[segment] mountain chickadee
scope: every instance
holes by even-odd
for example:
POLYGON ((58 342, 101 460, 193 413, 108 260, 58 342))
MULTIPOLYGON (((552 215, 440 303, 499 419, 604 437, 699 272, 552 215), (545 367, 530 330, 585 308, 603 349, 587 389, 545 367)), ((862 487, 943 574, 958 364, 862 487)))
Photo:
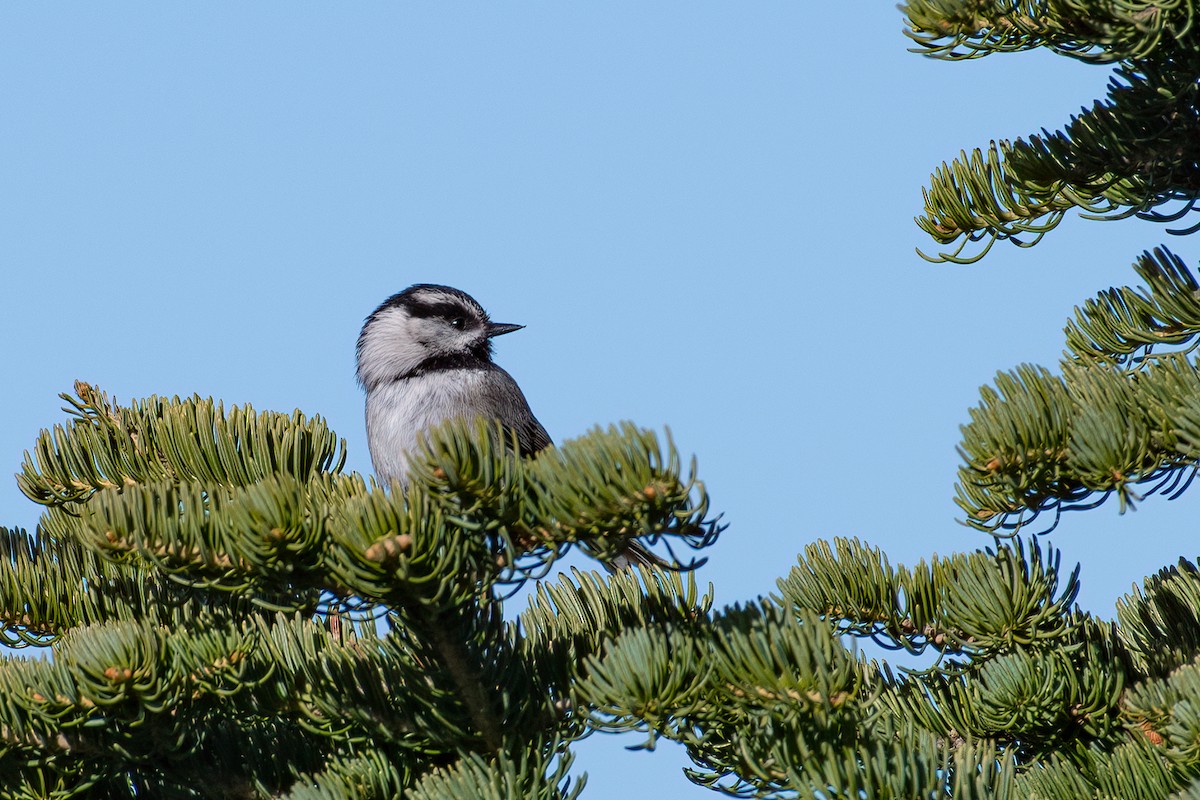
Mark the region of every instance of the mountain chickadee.
MULTIPOLYGON (((357 342, 357 379, 366 391, 366 423, 369 449, 377 477, 383 482, 407 483, 409 454, 419 451, 421 434, 451 417, 497 419, 514 434, 520 454, 525 457, 551 445, 551 438, 533 414, 519 386, 507 372, 492 361, 491 338, 521 329, 522 325, 494 323, 476 300, 458 289, 434 284, 417 284, 387 299, 366 319, 357 342)), ((665 563, 632 540, 606 567, 610 568, 665 563)))

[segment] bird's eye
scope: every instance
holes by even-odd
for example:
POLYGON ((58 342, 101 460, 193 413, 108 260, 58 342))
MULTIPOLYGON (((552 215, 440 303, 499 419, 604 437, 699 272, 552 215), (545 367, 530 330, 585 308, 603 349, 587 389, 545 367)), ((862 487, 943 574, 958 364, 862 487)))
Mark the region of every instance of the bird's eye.
POLYGON ((465 319, 462 317, 455 317, 450 320, 451 326, 457 329, 463 329, 465 326, 465 319))

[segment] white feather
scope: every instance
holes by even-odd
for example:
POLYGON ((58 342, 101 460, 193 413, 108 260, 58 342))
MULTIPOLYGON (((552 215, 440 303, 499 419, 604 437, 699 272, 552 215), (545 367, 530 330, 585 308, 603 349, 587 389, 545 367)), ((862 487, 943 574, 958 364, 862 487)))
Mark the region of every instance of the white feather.
POLYGON ((407 483, 409 459, 419 450, 421 438, 429 429, 451 418, 472 418, 487 410, 478 408, 479 399, 487 396, 487 383, 494 370, 457 369, 450 372, 432 372, 381 385, 367 393, 366 418, 368 441, 375 472, 381 481, 407 483))

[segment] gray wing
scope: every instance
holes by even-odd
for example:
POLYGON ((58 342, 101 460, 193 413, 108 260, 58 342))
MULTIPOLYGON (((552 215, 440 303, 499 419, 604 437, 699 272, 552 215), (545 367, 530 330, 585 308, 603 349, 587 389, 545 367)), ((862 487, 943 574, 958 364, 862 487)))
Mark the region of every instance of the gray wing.
POLYGON ((526 399, 515 380, 502 368, 494 365, 496 380, 490 382, 490 400, 489 407, 495 409, 497 418, 507 427, 511 428, 517 435, 519 452, 523 456, 531 455, 551 445, 552 440, 544 428, 534 415, 526 399))
POLYGON ((522 455, 530 455, 552 445, 552 440, 542 425, 530 412, 529 417, 529 423, 524 431, 518 433, 522 455))
MULTIPOLYGON (((552 440, 544 428, 534 415, 517 383, 505 370, 493 364, 495 379, 488 382, 488 403, 505 426, 516 432, 520 455, 525 456, 531 455, 551 445, 552 440)), ((667 567, 671 564, 648 550, 636 540, 630 540, 616 556, 604 565, 610 572, 637 567, 667 567)))
POLYGON ((612 574, 622 569, 631 569, 635 567, 670 567, 671 564, 647 549, 636 540, 629 540, 624 549, 620 552, 610 561, 604 563, 605 568, 612 574))

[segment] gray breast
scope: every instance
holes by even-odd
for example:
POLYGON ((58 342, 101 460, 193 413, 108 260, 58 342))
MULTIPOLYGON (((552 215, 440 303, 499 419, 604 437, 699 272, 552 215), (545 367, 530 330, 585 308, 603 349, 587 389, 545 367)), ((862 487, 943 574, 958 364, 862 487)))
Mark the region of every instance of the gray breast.
POLYGON ((502 369, 490 364, 488 368, 464 368, 438 371, 417 375, 378 386, 367 394, 366 417, 369 448, 377 477, 384 483, 392 481, 407 482, 408 459, 418 446, 423 433, 450 418, 470 418, 478 416, 499 420, 516 433, 522 454, 534 452, 548 445, 550 440, 542 427, 533 416, 523 395, 513 379, 502 369))

